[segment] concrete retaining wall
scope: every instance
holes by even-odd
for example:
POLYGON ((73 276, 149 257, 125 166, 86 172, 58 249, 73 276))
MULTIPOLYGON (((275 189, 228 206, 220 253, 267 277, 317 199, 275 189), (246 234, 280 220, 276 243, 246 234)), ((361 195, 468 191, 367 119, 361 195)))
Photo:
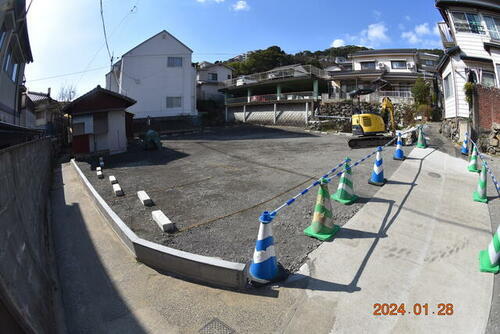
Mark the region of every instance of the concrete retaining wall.
MULTIPOLYGON (((0 183, 2 188, 0 194, 0 296, 5 307, 12 317, 25 332, 48 333, 55 333, 55 328, 53 301, 54 287, 50 267, 52 263, 49 251, 49 226, 47 216, 47 202, 50 186, 53 150, 50 139, 44 139, 13 146, 0 151, 0 183)), ((9 332, 9 324, 2 323, 0 327, 0 332, 9 332)))
POLYGON ((251 104, 245 106, 245 113, 242 105, 228 108, 228 121, 231 122, 235 121, 253 124, 269 125, 270 124, 294 126, 306 126, 306 117, 310 118, 313 113, 313 103, 308 101, 307 113, 306 110, 306 102, 302 103, 276 103, 276 113, 274 109, 274 104, 253 105, 251 104))
POLYGON ((240 263, 230 262, 216 258, 198 255, 178 250, 151 242, 140 238, 122 221, 97 192, 82 172, 73 159, 72 164, 76 170, 84 187, 93 199, 102 215, 105 217, 110 226, 116 233, 137 260, 154 268, 168 272, 186 279, 219 287, 235 289, 241 289, 246 285, 245 269, 245 265, 240 263))

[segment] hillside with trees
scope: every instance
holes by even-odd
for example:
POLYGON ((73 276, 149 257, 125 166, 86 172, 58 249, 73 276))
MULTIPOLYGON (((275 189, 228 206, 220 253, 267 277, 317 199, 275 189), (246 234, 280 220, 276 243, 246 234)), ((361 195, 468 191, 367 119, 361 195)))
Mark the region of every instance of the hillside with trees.
MULTIPOLYGON (((368 48, 360 46, 348 45, 346 46, 329 48, 324 50, 320 50, 312 52, 307 50, 294 54, 288 54, 278 46, 272 46, 262 50, 249 51, 245 59, 242 57, 233 58, 223 62, 221 62, 235 69, 234 75, 236 76, 268 71, 276 67, 295 64, 312 65, 320 68, 324 68, 334 63, 336 57, 346 57, 355 52, 363 50, 368 50, 368 48)), ((423 49, 418 51, 442 55, 444 51, 437 49, 423 49)))

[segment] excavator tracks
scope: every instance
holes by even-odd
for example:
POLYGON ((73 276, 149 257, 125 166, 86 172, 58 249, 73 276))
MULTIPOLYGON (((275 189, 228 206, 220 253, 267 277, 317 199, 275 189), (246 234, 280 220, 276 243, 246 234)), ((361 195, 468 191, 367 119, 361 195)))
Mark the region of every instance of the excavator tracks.
POLYGON ((353 149, 364 148, 372 147, 383 146, 394 138, 393 136, 363 136, 359 137, 354 137, 348 140, 348 146, 353 149))

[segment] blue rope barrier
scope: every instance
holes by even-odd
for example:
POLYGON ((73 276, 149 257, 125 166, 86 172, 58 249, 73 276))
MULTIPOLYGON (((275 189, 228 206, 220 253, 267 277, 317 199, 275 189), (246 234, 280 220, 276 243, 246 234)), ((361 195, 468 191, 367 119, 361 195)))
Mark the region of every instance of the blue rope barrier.
POLYGON ((496 189, 498 194, 500 195, 500 184, 497 180, 495 176, 492 171, 483 155, 480 151, 478 146, 466 133, 465 137, 469 139, 473 146, 475 146, 477 150, 479 158, 480 158, 485 165, 488 172, 496 189))
MULTIPOLYGON (((313 188, 321 183, 321 179, 326 179, 327 183, 330 183, 334 178, 339 177, 345 172, 345 169, 341 170, 341 171, 334 174, 338 169, 344 165, 345 161, 344 160, 325 174, 320 178, 303 190, 277 208, 271 212, 271 216, 274 218, 280 210, 281 210, 285 207, 289 206, 297 200, 300 197, 304 195, 309 192, 309 190, 313 188)), ((362 158, 357 161, 351 166, 347 169, 351 169, 354 167, 359 165, 377 153, 377 149, 372 152, 366 156, 362 158)), ((392 144, 398 138, 396 136, 388 142, 382 146, 384 148, 392 144)), ((411 129, 401 133, 402 134, 412 131, 415 129, 411 129)))

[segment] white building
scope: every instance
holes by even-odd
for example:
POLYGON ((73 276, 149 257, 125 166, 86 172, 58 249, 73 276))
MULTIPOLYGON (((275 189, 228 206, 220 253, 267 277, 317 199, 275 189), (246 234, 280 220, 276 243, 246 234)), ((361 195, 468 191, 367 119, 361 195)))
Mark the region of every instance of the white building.
POLYGON ((339 59, 337 65, 326 68, 332 79, 332 88, 331 97, 335 99, 342 99, 348 97, 348 92, 361 88, 374 88, 379 93, 365 98, 379 100, 379 95, 388 96, 396 102, 412 102, 411 88, 419 77, 430 79, 435 77, 437 63, 439 59, 438 55, 431 54, 420 52, 415 49, 381 49, 377 50, 365 50, 356 52, 350 55, 349 59, 339 59))
POLYGON ((27 23, 25 15, 26 5, 26 1, 22 0, 14 1, 10 1, 0 0, 0 122, 5 122, 11 124, 20 125, 21 112, 21 87, 24 75, 25 65, 33 61, 27 29, 27 23))
POLYGON ((229 67, 223 64, 213 64, 205 61, 200 63, 197 72, 197 100, 207 100, 222 101, 225 95, 218 90, 225 87, 224 82, 226 80, 232 79, 233 70, 229 67))
MULTIPOLYGON (((444 115, 446 119, 457 118, 469 118, 469 107, 465 96, 464 85, 468 80, 490 87, 500 87, 500 2, 496 0, 437 0, 436 5, 445 21, 437 24, 445 50, 445 54, 437 68, 441 77, 444 96, 444 115)), ((459 134, 462 141, 466 127, 464 120, 459 134)))
POLYGON ((126 110, 137 102, 130 98, 102 88, 98 85, 97 87, 76 99, 64 107, 63 112, 71 115, 72 146, 73 152, 79 154, 86 154, 100 152, 104 154, 117 154, 127 151, 127 138, 132 137, 130 122, 131 123, 133 115, 126 110))
POLYGON ((106 88, 134 99, 138 102, 128 110, 135 114, 135 118, 155 117, 156 118, 178 116, 196 116, 196 72, 192 64, 192 50, 169 33, 164 30, 143 42, 123 55, 120 60, 113 65, 113 70, 106 75, 106 88))

